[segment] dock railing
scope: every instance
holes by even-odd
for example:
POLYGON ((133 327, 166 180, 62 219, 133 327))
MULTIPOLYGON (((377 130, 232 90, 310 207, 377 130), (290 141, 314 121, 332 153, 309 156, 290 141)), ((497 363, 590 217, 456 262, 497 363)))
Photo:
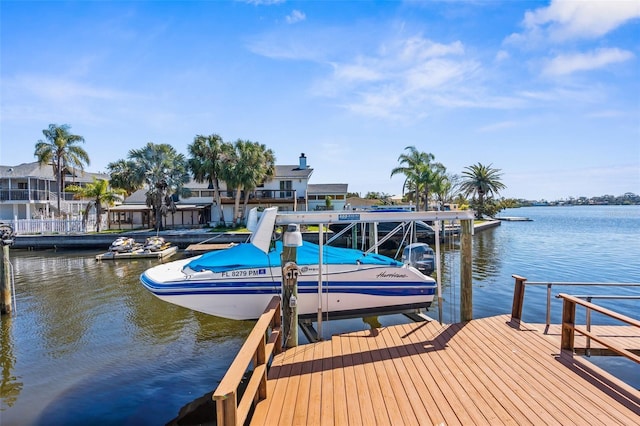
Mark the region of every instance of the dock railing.
POLYGON ((637 363, 640 363, 640 356, 613 343, 604 338, 593 333, 589 330, 575 325, 576 313, 576 306, 580 305, 586 308, 588 312, 593 311, 598 312, 612 318, 637 328, 640 328, 640 321, 634 319, 581 299, 578 297, 560 293, 557 297, 563 300, 561 347, 562 350, 574 351, 574 338, 576 332, 605 346, 611 350, 637 363))
MULTIPOLYGON (((607 283, 585 282, 537 282, 527 281, 527 278, 516 275, 511 275, 515 280, 515 284, 512 308, 512 320, 520 321, 522 318, 523 303, 526 286, 546 286, 547 290, 546 297, 546 319, 545 324, 548 328, 551 323, 551 312, 552 286, 573 286, 588 287, 592 286, 616 288, 619 287, 640 287, 640 283, 607 283)), ((594 298, 606 299, 640 299, 640 296, 626 296, 604 295, 583 295, 578 297, 586 299, 590 302, 594 298)), ((590 319, 589 311, 587 311, 587 319, 590 319)))
POLYGON ((259 319, 223 378, 212 395, 216 404, 217 420, 217 425, 231 426, 243 425, 253 406, 262 400, 267 399, 267 371, 272 355, 280 353, 282 349, 280 297, 274 296, 259 319), (253 371, 240 400, 238 396, 238 389, 242 379, 252 365, 253 371))

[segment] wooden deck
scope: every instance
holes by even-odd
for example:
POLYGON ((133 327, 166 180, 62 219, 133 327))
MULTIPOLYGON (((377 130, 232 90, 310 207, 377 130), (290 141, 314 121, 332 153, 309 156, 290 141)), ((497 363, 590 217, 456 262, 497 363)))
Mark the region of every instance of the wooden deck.
POLYGON ((507 314, 458 324, 414 323, 333 336, 332 340, 292 348, 276 356, 268 374, 267 399, 258 403, 251 421, 251 425, 396 425, 431 424, 435 425, 506 424, 586 424, 627 425, 640 423, 640 392, 583 359, 561 351, 559 343, 531 325, 513 323, 507 314))

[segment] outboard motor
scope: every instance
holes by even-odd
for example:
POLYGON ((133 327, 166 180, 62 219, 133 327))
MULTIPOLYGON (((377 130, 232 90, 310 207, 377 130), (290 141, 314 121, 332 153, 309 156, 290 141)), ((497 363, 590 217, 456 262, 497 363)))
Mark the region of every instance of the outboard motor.
POLYGON ((429 276, 435 269, 435 252, 431 247, 424 243, 415 243, 408 245, 404 248, 402 258, 403 263, 408 264, 414 267, 424 274, 429 276))

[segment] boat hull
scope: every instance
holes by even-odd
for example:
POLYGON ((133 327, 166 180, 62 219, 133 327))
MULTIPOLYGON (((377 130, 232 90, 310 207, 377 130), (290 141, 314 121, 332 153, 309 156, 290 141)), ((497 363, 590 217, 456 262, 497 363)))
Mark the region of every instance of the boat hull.
MULTIPOLYGON (((156 266, 144 272, 140 278, 143 285, 157 297, 167 302, 208 314, 226 318, 242 320, 259 318, 273 295, 282 295, 280 268, 250 268, 218 273, 211 272, 186 274, 180 270, 187 261, 179 261, 156 266)), ((333 315, 352 314, 359 312, 377 312, 428 307, 433 300, 436 286, 435 281, 411 267, 351 267, 347 265, 333 265, 328 273, 323 274, 322 293, 322 311, 333 315)), ((310 265, 301 269, 298 281, 297 307, 299 317, 312 317, 317 315, 319 306, 318 283, 318 266, 310 265)))

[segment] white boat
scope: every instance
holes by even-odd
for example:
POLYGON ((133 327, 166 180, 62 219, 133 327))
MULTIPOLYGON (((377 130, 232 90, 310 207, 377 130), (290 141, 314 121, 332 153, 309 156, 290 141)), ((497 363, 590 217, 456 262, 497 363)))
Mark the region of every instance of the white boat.
MULTIPOLYGON (((140 277, 142 284, 155 295, 165 301, 194 310, 221 317, 240 320, 258 318, 273 295, 282 295, 281 259, 282 242, 271 243, 277 209, 266 209, 249 243, 240 244, 230 248, 159 265, 146 270, 140 277)), ((385 256, 372 253, 367 254, 359 250, 322 246, 322 268, 319 267, 320 246, 305 241, 302 246, 297 248, 297 264, 299 268, 297 305, 299 317, 311 317, 318 314, 318 283, 322 282, 322 310, 330 314, 349 315, 371 312, 395 311, 428 307, 433 300, 436 289, 436 280, 421 273, 418 269, 385 256)))

